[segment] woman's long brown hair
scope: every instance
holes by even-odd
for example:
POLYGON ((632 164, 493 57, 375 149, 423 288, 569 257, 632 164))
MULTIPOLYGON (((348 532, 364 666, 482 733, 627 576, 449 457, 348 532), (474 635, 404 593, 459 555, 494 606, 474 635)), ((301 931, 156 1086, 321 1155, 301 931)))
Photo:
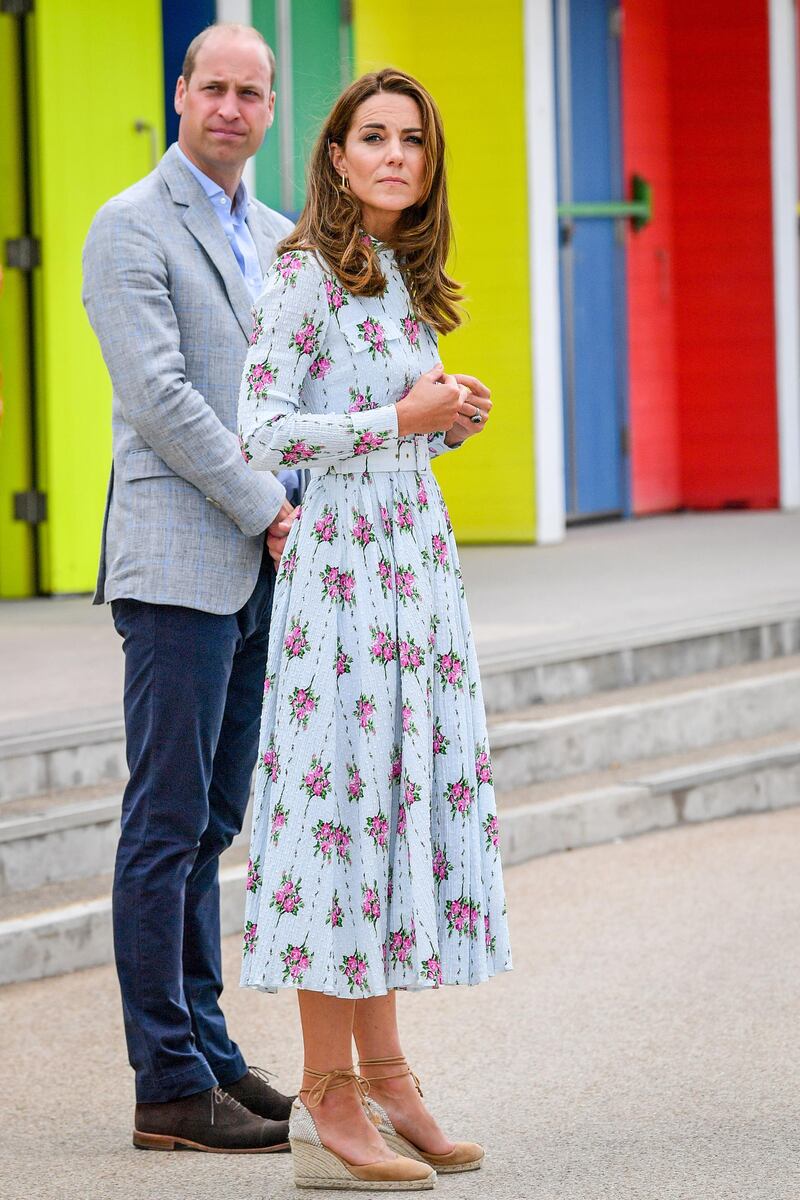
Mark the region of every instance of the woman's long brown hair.
POLYGON ((427 90, 413 77, 392 67, 360 77, 339 96, 320 133, 308 164, 306 203, 293 232, 278 245, 278 255, 288 250, 315 249, 327 262, 343 285, 355 295, 373 296, 381 294, 387 284, 373 245, 364 239, 359 202, 348 188, 343 188, 330 160, 331 143, 343 148, 357 108, 367 99, 381 92, 401 93, 415 100, 421 112, 424 159, 423 187, 418 202, 402 212, 390 243, 402 270, 417 316, 441 333, 448 333, 461 324, 460 287, 445 271, 451 236, 451 223, 447 199, 443 126, 439 110, 427 90))

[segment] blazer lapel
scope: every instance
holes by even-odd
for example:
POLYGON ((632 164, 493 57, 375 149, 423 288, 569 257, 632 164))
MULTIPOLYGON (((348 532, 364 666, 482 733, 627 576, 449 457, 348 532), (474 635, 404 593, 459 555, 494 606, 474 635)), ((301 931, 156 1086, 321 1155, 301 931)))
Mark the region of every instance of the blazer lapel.
POLYGON ((209 199, 198 182, 186 168, 177 152, 177 146, 173 145, 166 152, 159 165, 159 170, 175 203, 184 208, 183 217, 184 222, 222 278, 230 303, 245 336, 249 340, 252 330, 251 308, 252 299, 239 266, 209 199))

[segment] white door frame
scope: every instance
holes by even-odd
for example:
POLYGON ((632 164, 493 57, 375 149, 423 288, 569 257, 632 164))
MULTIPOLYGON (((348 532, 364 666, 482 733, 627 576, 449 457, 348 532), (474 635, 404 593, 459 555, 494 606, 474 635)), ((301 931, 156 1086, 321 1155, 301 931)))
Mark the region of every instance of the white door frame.
POLYGON ((563 540, 565 530, 564 447, 557 210, 555 81, 553 68, 554 40, 551 0, 524 0, 524 24, 526 134, 531 343, 533 392, 537 542, 545 545, 563 540))
POLYGON ((800 255, 798 249, 797 45, 796 10, 794 0, 769 0, 769 22, 773 237, 776 343, 776 365, 779 431, 780 503, 784 509, 800 507, 800 255))

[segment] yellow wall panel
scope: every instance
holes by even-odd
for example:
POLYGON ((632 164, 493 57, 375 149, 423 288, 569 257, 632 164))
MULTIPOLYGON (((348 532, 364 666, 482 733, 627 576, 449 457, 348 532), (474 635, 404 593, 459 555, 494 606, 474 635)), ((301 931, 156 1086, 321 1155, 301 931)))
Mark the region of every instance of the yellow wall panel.
POLYGON ((519 0, 496 0, 491 4, 470 0, 456 6, 443 0, 402 0, 386 5, 357 0, 354 12, 356 74, 392 65, 416 75, 434 95, 443 113, 448 149, 448 177, 456 243, 451 259, 451 272, 464 284, 469 322, 442 342, 445 368, 479 375, 492 389, 495 407, 489 428, 462 451, 435 464, 458 536, 465 541, 533 541, 535 527, 532 381, 531 372, 522 5, 519 0))
POLYGON ((44 591, 62 592, 89 591, 95 579, 105 491, 111 459, 110 418, 111 388, 100 352, 81 305, 81 248, 93 215, 103 202, 148 172, 154 164, 150 135, 134 131, 135 121, 144 120, 155 128, 157 153, 163 150, 161 0, 131 0, 119 5, 102 0, 81 0, 81 4, 66 4, 61 0, 37 0, 33 22, 33 88, 35 93, 36 187, 36 225, 42 241, 42 268, 39 274, 37 339, 40 353, 38 426, 40 437, 41 486, 48 494, 48 519, 41 532, 44 591))

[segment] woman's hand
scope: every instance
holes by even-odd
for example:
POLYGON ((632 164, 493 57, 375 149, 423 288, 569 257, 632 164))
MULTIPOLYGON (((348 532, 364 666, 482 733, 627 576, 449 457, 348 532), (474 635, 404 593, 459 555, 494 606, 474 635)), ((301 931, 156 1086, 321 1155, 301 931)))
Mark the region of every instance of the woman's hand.
POLYGON ((466 393, 460 405, 453 424, 446 429, 445 444, 451 447, 459 445, 469 437, 484 430, 492 407, 489 389, 477 378, 463 374, 456 374, 452 377, 466 393))
POLYGON ((469 392, 468 387, 459 383, 456 378, 445 373, 440 363, 418 379, 409 393, 396 404, 399 437, 410 435, 434 433, 451 429, 460 411, 473 411, 465 406, 469 392))
POLYGON ((267 529, 266 534, 267 548, 276 570, 278 569, 287 538, 295 518, 296 509, 289 502, 285 500, 279 512, 267 529))

